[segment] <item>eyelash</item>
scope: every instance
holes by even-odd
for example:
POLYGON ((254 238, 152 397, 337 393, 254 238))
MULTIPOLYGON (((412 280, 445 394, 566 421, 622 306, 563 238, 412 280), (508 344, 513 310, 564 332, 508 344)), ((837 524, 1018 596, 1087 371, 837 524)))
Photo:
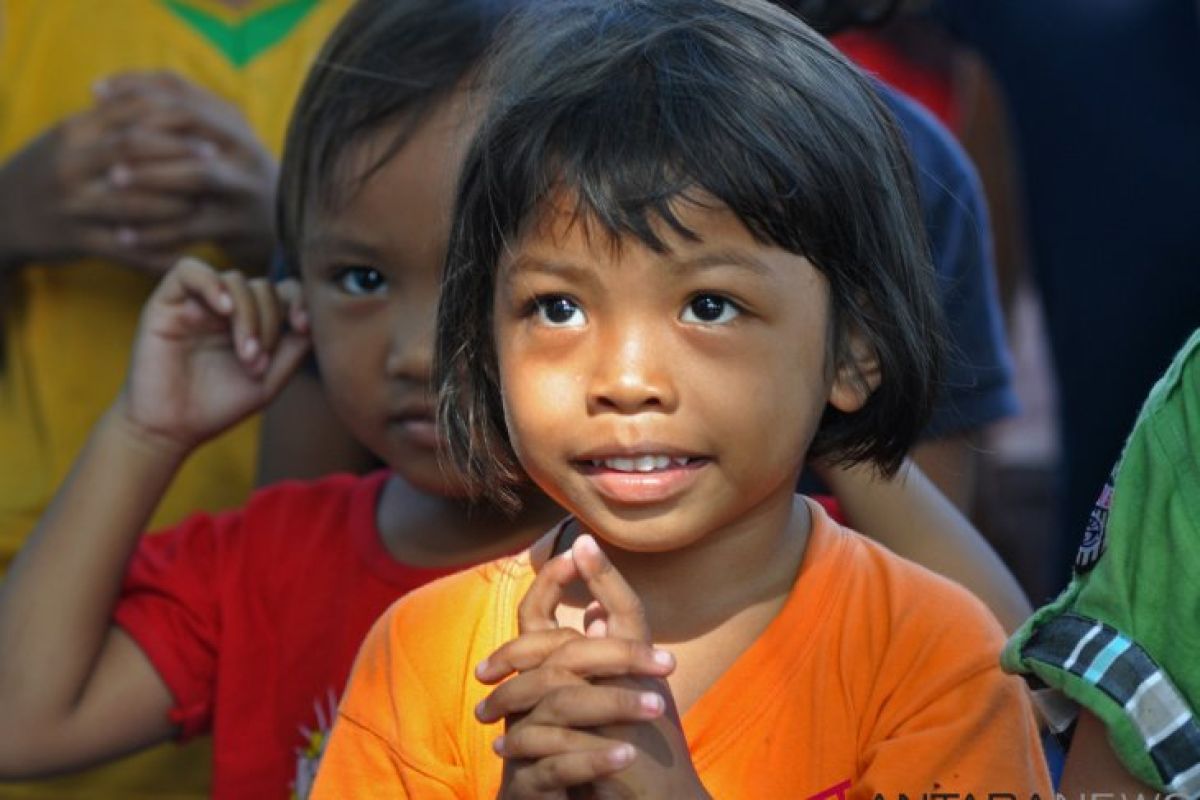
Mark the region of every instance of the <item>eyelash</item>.
POLYGON ((561 294, 545 294, 532 297, 524 308, 522 316, 527 317, 539 317, 538 321, 550 327, 555 328, 578 327, 568 325, 563 322, 554 322, 546 317, 548 307, 557 302, 569 303, 574 310, 582 314, 582 309, 579 303, 569 296, 561 294))
MULTIPOLYGON (((723 325, 733 321, 746 312, 739 303, 723 295, 711 292, 695 294, 685 305, 680 314, 680 320, 688 324, 713 325, 723 325), (714 301, 722 305, 720 313, 715 319, 702 319, 696 314, 695 305, 701 300, 714 301), (685 319, 690 312, 694 319, 685 319)), ((586 315, 579 303, 569 296, 561 294, 546 294, 532 297, 522 310, 522 316, 527 318, 537 316, 541 322, 552 328, 578 327, 578 325, 568 325, 570 319, 558 321, 548 318, 552 306, 558 304, 557 311, 566 311, 562 304, 569 304, 572 310, 581 314, 586 322, 586 315)))
POLYGON ((378 268, 365 265, 353 265, 336 269, 332 276, 332 282, 342 291, 347 294, 358 297, 372 296, 387 288, 387 280, 378 268), (352 288, 349 281, 356 277, 360 279, 368 276, 375 282, 372 288, 352 288))
POLYGON ((690 324, 719 325, 727 324, 742 315, 746 311, 740 304, 721 294, 710 292, 705 292, 694 295, 685 306, 681 314, 681 320, 690 324), (689 311, 694 312, 694 304, 705 299, 720 302, 724 307, 719 317, 714 320, 703 320, 698 318, 693 321, 682 319, 689 311), (732 311, 732 315, 728 319, 724 318, 727 311, 732 311))

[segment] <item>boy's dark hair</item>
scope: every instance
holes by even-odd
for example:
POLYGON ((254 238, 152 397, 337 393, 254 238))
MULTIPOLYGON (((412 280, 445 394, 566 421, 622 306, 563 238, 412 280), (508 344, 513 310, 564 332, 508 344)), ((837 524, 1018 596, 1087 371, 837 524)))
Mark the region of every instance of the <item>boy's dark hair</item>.
POLYGON ((900 135, 871 83, 817 34, 780 9, 752 0, 544 0, 516 16, 489 62, 491 107, 464 168, 439 310, 435 371, 440 390, 439 416, 454 460, 473 489, 501 503, 512 503, 511 483, 520 474, 504 423, 491 323, 495 272, 507 248, 534 222, 550 196, 564 189, 576 196, 578 218, 616 238, 631 237, 660 252, 668 248, 655 231, 657 221, 686 238, 701 239, 703 232, 687 230, 674 211, 673 202, 710 196, 731 209, 756 239, 808 258, 829 281, 831 301, 831 366, 852 365, 849 332, 858 332, 877 355, 882 382, 860 411, 847 415, 828 408, 808 454, 840 462, 873 461, 886 475, 894 472, 930 414, 940 355, 940 318, 909 158, 900 135))
POLYGON ((521 0, 359 0, 344 16, 322 48, 300 92, 289 124, 280 172, 276 220, 285 268, 294 275, 298 270, 301 240, 308 210, 314 205, 330 209, 350 194, 402 147, 436 104, 449 95, 479 63, 505 17, 521 0), (364 174, 338 176, 344 154, 385 125, 399 125, 393 140, 364 174))

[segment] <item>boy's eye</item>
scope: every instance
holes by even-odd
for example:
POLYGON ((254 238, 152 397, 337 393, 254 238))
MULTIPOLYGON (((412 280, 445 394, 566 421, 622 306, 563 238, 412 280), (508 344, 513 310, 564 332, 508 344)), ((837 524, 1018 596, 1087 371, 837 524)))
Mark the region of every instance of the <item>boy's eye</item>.
POLYGON ((535 299, 536 308, 540 321, 547 325, 554 327, 579 327, 584 324, 585 318, 583 311, 576 302, 567 297, 558 295, 540 297, 535 299))
POLYGON ((719 324, 729 322, 740 314, 740 309, 730 300, 719 295, 711 294, 702 294, 693 298, 685 307, 681 315, 681 320, 688 323, 719 324))
POLYGON ((386 279, 380 271, 374 268, 366 266, 352 266, 340 270, 335 277, 335 283, 345 292, 352 295, 370 295, 379 293, 386 285, 386 279))

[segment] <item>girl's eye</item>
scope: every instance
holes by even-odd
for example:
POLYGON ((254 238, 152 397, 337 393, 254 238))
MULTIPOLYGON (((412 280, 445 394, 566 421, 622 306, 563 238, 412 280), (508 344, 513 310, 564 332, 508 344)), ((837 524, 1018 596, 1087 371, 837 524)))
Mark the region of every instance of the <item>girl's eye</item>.
POLYGON ((723 324, 731 321, 741 313, 739 308, 730 300, 719 295, 711 294, 701 294, 693 298, 685 307, 681 316, 681 321, 689 323, 714 324, 723 324))
POLYGON ((535 298, 536 309, 539 319, 542 323, 552 327, 579 327, 584 324, 585 318, 582 308, 574 301, 567 297, 559 295, 553 295, 535 298))
POLYGON ((378 294, 386 287, 386 279, 380 271, 374 268, 366 266, 354 266, 344 268, 335 275, 335 282, 339 288, 348 294, 360 296, 378 294))

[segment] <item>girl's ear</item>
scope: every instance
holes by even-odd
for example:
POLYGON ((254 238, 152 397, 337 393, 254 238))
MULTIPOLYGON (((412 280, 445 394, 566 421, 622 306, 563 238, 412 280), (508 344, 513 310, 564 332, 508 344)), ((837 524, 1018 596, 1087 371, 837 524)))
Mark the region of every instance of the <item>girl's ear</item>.
POLYGON ((865 336, 856 330, 847 333, 847 340, 836 368, 828 399, 831 406, 844 413, 852 413, 861 409, 881 382, 881 372, 877 352, 865 336))

